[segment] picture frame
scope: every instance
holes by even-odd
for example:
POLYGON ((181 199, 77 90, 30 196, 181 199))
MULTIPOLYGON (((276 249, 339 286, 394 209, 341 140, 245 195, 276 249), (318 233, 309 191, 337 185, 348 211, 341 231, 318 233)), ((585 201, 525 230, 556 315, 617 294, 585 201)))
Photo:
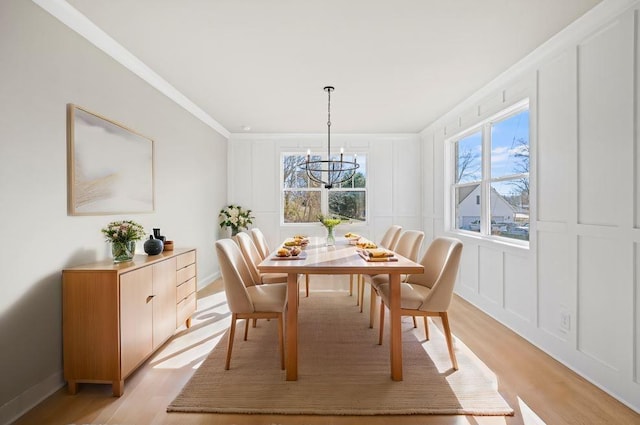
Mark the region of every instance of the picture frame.
POLYGON ((137 213, 150 213, 155 211, 154 168, 154 141, 117 122, 74 104, 69 103, 67 107, 67 167, 68 189, 68 215, 103 215, 137 213))

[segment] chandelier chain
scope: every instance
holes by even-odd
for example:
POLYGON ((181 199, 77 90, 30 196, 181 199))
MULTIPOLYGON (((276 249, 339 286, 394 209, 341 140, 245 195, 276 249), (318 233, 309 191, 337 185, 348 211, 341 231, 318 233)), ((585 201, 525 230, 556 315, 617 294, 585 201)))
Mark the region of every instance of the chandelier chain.
POLYGON ((308 178, 312 181, 323 185, 327 189, 333 188, 335 184, 339 184, 352 179, 356 171, 360 166, 357 162, 354 155, 353 161, 344 161, 341 149, 339 160, 331 158, 331 93, 335 88, 331 86, 327 86, 323 88, 328 94, 328 117, 327 124, 328 130, 327 159, 311 160, 310 154, 310 150, 307 151, 306 161, 299 164, 298 167, 305 171, 308 178))
POLYGON ((328 119, 327 123, 328 131, 328 159, 330 160, 330 154, 331 132, 331 92, 333 89, 333 87, 325 87, 326 92, 327 90, 328 96, 328 119))

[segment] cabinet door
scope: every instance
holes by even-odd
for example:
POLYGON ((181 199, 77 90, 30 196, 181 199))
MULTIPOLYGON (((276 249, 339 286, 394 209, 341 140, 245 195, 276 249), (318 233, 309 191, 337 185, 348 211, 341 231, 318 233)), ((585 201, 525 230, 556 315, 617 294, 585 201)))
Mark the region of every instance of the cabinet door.
POLYGON ((171 258, 164 261, 152 265, 153 271, 153 348, 154 350, 167 340, 176 331, 176 258, 171 258))
POLYGON ((152 308, 153 304, 152 289, 152 267, 143 267, 136 270, 122 274, 120 278, 120 324, 121 346, 121 379, 123 379, 153 351, 152 341, 152 308))

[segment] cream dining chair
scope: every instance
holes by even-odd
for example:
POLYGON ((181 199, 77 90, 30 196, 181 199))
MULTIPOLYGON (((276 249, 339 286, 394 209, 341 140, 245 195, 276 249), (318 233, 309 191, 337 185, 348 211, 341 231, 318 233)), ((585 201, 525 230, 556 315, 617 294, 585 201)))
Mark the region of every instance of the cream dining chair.
POLYGON ((263 260, 267 258, 271 252, 271 250, 265 237, 262 231, 258 228, 252 228, 250 231, 251 236, 259 252, 261 257, 263 260))
MULTIPOLYGON (((390 250, 394 250, 402 230, 402 227, 398 225, 391 225, 386 231, 383 236, 378 246, 390 250)), ((360 305, 360 312, 363 311, 362 307, 364 291, 364 284, 362 279, 362 275, 357 275, 357 296, 356 305, 360 305)), ((350 295, 352 291, 353 274, 350 277, 350 295)))
MULTIPOLYGON (((438 237, 431 243, 421 261, 425 269, 423 274, 412 274, 407 277, 406 282, 401 283, 401 316, 423 316, 425 331, 425 338, 429 340, 429 330, 427 316, 439 316, 441 319, 451 361, 454 370, 459 370, 454 350, 447 312, 451 302, 458 271, 463 246, 460 240, 454 238, 438 237)), ((380 282, 376 288, 381 297, 379 343, 382 344, 384 325, 385 306, 389 306, 389 298, 390 286, 387 279, 386 283, 380 282)))
POLYGON ((402 227, 398 225, 391 225, 387 230, 383 236, 381 240, 379 245, 383 248, 390 249, 388 250, 393 250, 397 243, 402 231, 402 227))
POLYGON ((280 283, 287 283, 287 273, 260 273, 257 267, 259 263, 263 260, 253 240, 249 234, 245 232, 240 232, 235 237, 236 242, 240 248, 243 255, 252 275, 254 282, 263 284, 280 283))
MULTIPOLYGON (((407 230, 401 234, 395 247, 394 252, 412 261, 416 262, 424 239, 424 232, 415 230, 407 230)), ((368 282, 371 288, 370 297, 370 328, 373 328, 373 324, 375 315, 377 286, 380 282, 384 282, 388 279, 388 275, 384 274, 377 275, 362 275, 363 282, 368 282)), ((406 279, 406 274, 405 276, 401 276, 402 280, 406 279)), ((364 293, 364 283, 361 289, 364 293)))
MULTIPOLYGON (((269 256, 271 252, 266 238, 261 230, 257 228, 252 228, 250 232, 254 242, 263 260, 269 256)), ((306 297, 310 296, 309 295, 309 275, 305 274, 306 297)))
POLYGON ((284 361, 283 314, 286 308, 287 296, 287 285, 282 283, 267 285, 257 285, 253 279, 251 273, 237 244, 232 239, 222 239, 215 243, 217 256, 220 266, 227 302, 232 315, 230 331, 228 341, 225 369, 229 370, 237 319, 245 319, 244 341, 247 337, 250 319, 278 319, 278 334, 279 340, 281 369, 284 369, 284 361))

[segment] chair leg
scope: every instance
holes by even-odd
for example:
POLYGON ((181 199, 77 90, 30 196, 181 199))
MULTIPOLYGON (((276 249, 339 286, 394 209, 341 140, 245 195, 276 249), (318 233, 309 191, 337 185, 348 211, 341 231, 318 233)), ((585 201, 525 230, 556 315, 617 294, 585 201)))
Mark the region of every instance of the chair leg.
POLYGON ((447 312, 440 312, 439 314, 442 320, 444 330, 448 348, 449 353, 454 370, 458 370, 458 365, 457 360, 454 353, 452 337, 449 324, 447 312))
POLYGON ((413 326, 415 328, 417 328, 417 324, 415 316, 412 316, 413 326))
POLYGON ((425 339, 428 341, 430 337, 429 336, 429 329, 428 320, 427 316, 423 316, 425 331, 425 339))
POLYGON ((370 288, 370 320, 369 327, 373 329, 375 311, 376 307, 376 294, 375 290, 372 285, 370 288))
POLYGON ((231 325, 229 334, 227 350, 226 361, 225 366, 225 370, 229 370, 230 366, 230 362, 233 345, 233 343, 235 332, 237 316, 235 313, 232 313, 231 321, 231 325))
POLYGON ((380 320, 379 327, 380 325, 379 332, 379 338, 378 345, 382 345, 383 339, 384 325, 385 307, 384 303, 381 298, 380 305, 380 320))
POLYGON ((359 283, 358 287, 359 291, 358 296, 359 297, 360 313, 364 312, 363 311, 364 293, 365 284, 364 282, 364 278, 362 275, 358 275, 359 283))
POLYGON ((281 366, 281 370, 285 370, 284 351, 284 335, 283 337, 284 327, 283 314, 278 315, 278 333, 280 349, 281 366))
MULTIPOLYGON (((245 319, 244 337, 244 341, 246 341, 248 336, 248 330, 251 322, 249 318, 245 319)), ((255 320, 254 318, 253 324, 254 328, 256 325, 255 320)))
POLYGON ((305 275, 306 293, 306 297, 309 297, 309 274, 307 274, 305 275))

